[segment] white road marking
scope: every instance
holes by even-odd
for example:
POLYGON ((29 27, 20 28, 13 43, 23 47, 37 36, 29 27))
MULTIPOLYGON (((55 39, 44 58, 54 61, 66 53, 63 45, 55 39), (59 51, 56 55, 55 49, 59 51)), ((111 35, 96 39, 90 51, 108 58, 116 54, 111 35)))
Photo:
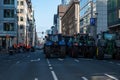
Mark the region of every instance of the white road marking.
POLYGON ((119 65, 120 67, 120 64, 116 64, 119 65))
POLYGON ((33 79, 36 80, 38 80, 38 78, 33 79))
POLYGON ((48 64, 49 67, 51 67, 51 64, 48 64))
POLYGON ((26 56, 29 57, 30 57, 30 55, 26 56))
POLYGON ((17 61, 16 64, 19 64, 20 62, 21 61, 17 61))
POLYGON ((54 80, 58 80, 58 79, 54 71, 51 71, 52 75, 54 79, 54 80))
POLYGON ((84 80, 89 80, 85 77, 80 77, 84 80))
POLYGON ((112 64, 114 63, 112 62, 108 62, 112 64))
POLYGON ((36 59, 39 61, 40 61, 40 58, 36 59))
POLYGON ((50 70, 54 69, 52 68, 54 67, 49 67, 50 70))
POLYGON ((65 59, 58 58, 59 61, 63 61, 65 59))
POLYGON ((79 62, 79 60, 75 59, 74 60, 74 61, 79 62))
POLYGON ((40 61, 40 58, 39 58, 35 60, 30 60, 31 62, 35 62, 40 61))
POLYGON ((50 62, 47 58, 47 63, 50 64, 50 62))
POLYGON ((111 75, 107 74, 105 74, 106 76, 110 78, 116 80, 120 80, 115 77, 111 75))

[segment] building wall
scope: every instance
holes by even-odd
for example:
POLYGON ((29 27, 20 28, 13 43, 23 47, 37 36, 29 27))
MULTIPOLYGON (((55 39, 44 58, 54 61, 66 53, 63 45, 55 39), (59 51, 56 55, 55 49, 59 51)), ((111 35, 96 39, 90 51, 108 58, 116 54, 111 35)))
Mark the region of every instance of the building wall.
POLYGON ((88 34, 93 31, 91 31, 90 18, 95 17, 94 15, 96 12, 96 0, 92 1, 93 0, 80 0, 80 33, 88 33, 88 34))
POLYGON ((120 34, 120 0, 108 0, 108 26, 110 30, 111 31, 115 32, 119 32, 120 34))
POLYGON ((57 14, 58 16, 57 21, 57 25, 58 33, 62 33, 61 26, 61 19, 68 7, 67 5, 58 5, 57 14))
POLYGON ((0 0, 0 46, 2 46, 4 48, 9 48, 7 47, 12 46, 12 44, 16 43, 16 38, 17 34, 16 29, 17 31, 17 20, 16 11, 17 5, 16 7, 17 1, 15 0, 12 2, 10 3, 12 4, 4 4, 4 0, 0 0), (8 18, 8 15, 5 14, 6 12, 5 13, 5 9, 9 9, 10 10, 6 10, 8 13, 11 13, 11 16, 10 14, 8 18), (11 11, 12 10, 14 11, 11 11))
POLYGON ((79 1, 74 1, 68 8, 65 13, 61 20, 62 26, 62 34, 65 35, 73 35, 75 33, 79 33, 79 1))
POLYGON ((81 2, 80 5, 81 5, 80 9, 81 7, 80 12, 80 32, 83 33, 88 33, 89 35, 94 37, 95 39, 96 37, 96 35, 104 31, 107 31, 108 30, 107 19, 107 0, 86 0, 85 4, 83 1, 82 3, 83 0, 81 2), (95 25, 91 25, 90 23, 90 19, 93 18, 95 19, 95 25))
POLYGON ((19 11, 18 16, 18 22, 19 30, 18 28, 19 36, 18 43, 23 43, 27 45, 33 45, 33 41, 35 40, 31 39, 35 37, 33 37, 35 33, 35 28, 34 30, 35 25, 34 12, 32 8, 32 4, 31 0, 18 0, 18 8, 17 6, 18 10, 18 13, 19 11), (21 21, 21 17, 23 17, 23 21, 21 21), (21 2, 23 2, 23 5, 21 5, 21 2))
POLYGON ((96 8, 97 12, 96 10, 97 13, 97 34, 101 33, 101 30, 103 32, 108 30, 107 19, 107 0, 97 0, 96 5, 97 3, 96 8))
POLYGON ((17 6, 18 12, 18 29, 19 27, 18 32, 19 32, 18 39, 18 43, 26 43, 26 33, 27 19, 27 12, 28 14, 27 8, 28 6, 26 0, 22 0, 18 0, 18 8, 17 6), (23 21, 21 21, 21 17, 23 17, 23 21), (21 5, 21 2, 23 1, 23 5, 21 5), (22 13, 20 10, 21 8, 23 11, 22 13), (22 27, 24 28, 21 28, 22 27))

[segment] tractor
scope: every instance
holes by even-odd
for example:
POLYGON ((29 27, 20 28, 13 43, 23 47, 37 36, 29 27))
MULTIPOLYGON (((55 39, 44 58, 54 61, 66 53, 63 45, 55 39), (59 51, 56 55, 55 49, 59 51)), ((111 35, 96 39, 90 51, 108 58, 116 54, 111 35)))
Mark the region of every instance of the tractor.
MULTIPOLYGON (((116 58, 116 55, 119 55, 117 54, 117 48, 119 48, 119 46, 118 47, 116 46, 116 43, 118 44, 119 41, 116 41, 116 37, 117 37, 116 33, 104 32, 102 34, 100 34, 100 37, 98 38, 98 40, 97 40, 97 50, 96 51, 98 51, 96 52, 96 55, 95 55, 97 59, 104 59, 105 55, 111 56, 114 59, 116 58), (116 48, 117 47, 117 48, 116 48)), ((119 53, 119 50, 118 50, 118 53, 119 53)))
POLYGON ((46 41, 44 45, 44 52, 46 56, 46 58, 54 57, 55 56, 63 58, 66 56, 66 44, 64 40, 64 37, 60 34, 52 34, 48 35, 48 37, 46 39, 46 41))

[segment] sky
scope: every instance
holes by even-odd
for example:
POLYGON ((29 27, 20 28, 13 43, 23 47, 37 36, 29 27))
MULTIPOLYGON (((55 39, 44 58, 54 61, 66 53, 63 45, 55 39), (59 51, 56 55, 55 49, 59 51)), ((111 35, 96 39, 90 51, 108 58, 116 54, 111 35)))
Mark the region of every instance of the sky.
POLYGON ((37 32, 43 32, 44 30, 44 32, 48 29, 50 29, 53 24, 53 17, 55 13, 56 15, 57 11, 57 7, 61 2, 61 0, 32 0, 32 3, 35 14, 35 18, 36 22, 37 32))

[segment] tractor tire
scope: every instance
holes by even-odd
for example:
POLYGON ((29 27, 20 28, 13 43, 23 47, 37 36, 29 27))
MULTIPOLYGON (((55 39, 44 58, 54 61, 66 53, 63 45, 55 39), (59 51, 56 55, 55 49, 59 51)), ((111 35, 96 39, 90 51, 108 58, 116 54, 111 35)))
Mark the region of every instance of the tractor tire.
POLYGON ((46 58, 50 58, 51 57, 50 53, 51 55, 50 47, 47 47, 46 45, 45 50, 45 56, 46 58))
POLYGON ((89 58, 93 58, 94 56, 94 49, 95 48, 91 47, 90 46, 88 54, 89 52, 88 57, 89 58))
POLYGON ((65 46, 61 46, 60 49, 60 56, 61 58, 65 58, 66 56, 66 47, 65 46))
POLYGON ((87 55, 88 51, 87 47, 84 47, 83 54, 84 58, 87 58, 87 55))
POLYGON ((72 54, 73 59, 74 58, 78 58, 78 48, 77 47, 73 47, 72 54))

